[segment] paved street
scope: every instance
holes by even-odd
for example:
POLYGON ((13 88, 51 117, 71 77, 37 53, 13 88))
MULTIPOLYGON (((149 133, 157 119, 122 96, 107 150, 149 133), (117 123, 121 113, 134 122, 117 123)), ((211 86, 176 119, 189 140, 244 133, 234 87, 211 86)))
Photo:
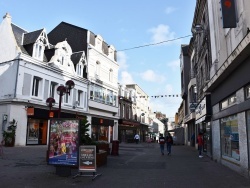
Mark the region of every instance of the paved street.
POLYGON ((78 173, 77 169, 71 169, 72 176, 68 177, 63 177, 56 175, 54 166, 48 166, 45 158, 47 146, 36 146, 16 147, 10 148, 4 147, 4 157, 0 156, 0 187, 9 188, 17 188, 58 187, 62 188, 67 187, 120 188, 130 188, 134 187, 139 188, 157 187, 180 188, 237 188, 250 187, 250 180, 227 168, 213 161, 206 157, 202 158, 198 158, 197 151, 193 148, 185 146, 173 146, 172 156, 161 155, 158 144, 130 144, 120 144, 119 151, 119 156, 108 155, 108 164, 97 169, 97 173, 103 174, 92 181, 92 177, 83 177, 71 178, 78 173))

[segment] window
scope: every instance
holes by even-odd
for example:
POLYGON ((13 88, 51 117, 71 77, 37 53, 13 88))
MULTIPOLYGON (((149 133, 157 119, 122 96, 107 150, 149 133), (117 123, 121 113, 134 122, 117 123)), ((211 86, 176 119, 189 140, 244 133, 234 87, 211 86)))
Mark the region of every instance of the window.
POLYGON ((55 95, 57 87, 58 84, 54 82, 51 82, 50 89, 50 95, 49 96, 53 98, 55 98, 55 95))
POLYGON ((83 106, 83 91, 79 90, 78 91, 77 99, 78 103, 79 106, 83 106))
MULTIPOLYGON (((247 117, 246 116, 247 120, 247 134, 248 140, 247 138, 248 142, 248 157, 250 162, 250 111, 247 111, 246 115, 247 117)), ((249 165, 249 169, 250 167, 250 163, 248 163, 249 165)))
POLYGON ((39 91, 41 91, 41 81, 42 79, 38 77, 34 77, 33 80, 32 95, 33 96, 34 96, 38 97, 39 95, 39 91))
POLYGON ((96 73, 96 78, 98 78, 99 80, 100 74, 100 66, 101 66, 99 61, 97 61, 96 64, 96 70, 95 75, 96 73))
POLYGON ((245 95, 248 100, 250 97, 250 85, 248 85, 247 87, 246 85, 245 91, 245 95))
POLYGON ((69 103, 69 95, 70 94, 66 93, 64 99, 64 103, 69 103))
POLYGON ((122 118, 125 118, 125 104, 123 104, 122 109, 122 118))
POLYGON ((232 105, 236 103, 236 94, 234 94, 232 95, 223 101, 221 103, 221 109, 224 109, 231 106, 232 105))
POLYGON ((117 97, 117 93, 114 93, 113 98, 113 106, 116 106, 117 97))
POLYGON ((77 64, 76 70, 77 74, 77 75, 82 77, 83 71, 82 72, 83 68, 83 67, 82 63, 81 63, 77 64))
POLYGON ((38 42, 34 44, 33 49, 33 57, 39 60, 42 60, 43 58, 44 46, 42 42, 40 41, 38 41, 38 42))
POLYGON ((113 82, 113 70, 111 68, 109 71, 109 81, 112 82, 113 82))
POLYGON ((233 159, 239 161, 240 159, 239 139, 238 128, 238 124, 237 115, 233 115, 221 119, 220 121, 221 135, 221 146, 222 156, 226 158, 233 159))

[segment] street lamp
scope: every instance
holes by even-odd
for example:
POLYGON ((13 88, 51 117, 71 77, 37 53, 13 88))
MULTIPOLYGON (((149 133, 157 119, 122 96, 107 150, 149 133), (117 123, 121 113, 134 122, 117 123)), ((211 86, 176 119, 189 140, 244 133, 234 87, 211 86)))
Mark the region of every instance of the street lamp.
MULTIPOLYGON (((62 85, 57 87, 57 93, 59 96, 59 105, 58 114, 58 118, 60 118, 61 108, 62 96, 67 93, 68 94, 70 95, 70 90, 74 88, 75 84, 72 80, 68 80, 65 84, 65 86, 62 85)), ((46 100, 46 105, 50 107, 50 111, 53 105, 54 107, 55 102, 54 98, 51 97, 46 100)))

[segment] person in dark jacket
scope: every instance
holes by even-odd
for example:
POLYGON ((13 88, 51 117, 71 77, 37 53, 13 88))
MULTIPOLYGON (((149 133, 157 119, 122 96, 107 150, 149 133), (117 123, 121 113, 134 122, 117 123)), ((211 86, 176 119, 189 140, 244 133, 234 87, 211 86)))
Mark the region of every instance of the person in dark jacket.
POLYGON ((168 155, 171 155, 171 149, 173 142, 173 138, 169 132, 168 135, 166 137, 166 142, 168 155))
POLYGON ((165 139, 163 136, 163 134, 160 134, 159 141, 161 154, 164 155, 164 151, 165 139))

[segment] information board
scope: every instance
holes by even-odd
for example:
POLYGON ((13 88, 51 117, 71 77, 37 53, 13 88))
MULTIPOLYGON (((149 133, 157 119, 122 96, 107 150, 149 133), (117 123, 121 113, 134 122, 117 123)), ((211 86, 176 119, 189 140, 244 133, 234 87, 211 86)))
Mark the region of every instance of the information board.
POLYGON ((84 145, 79 147, 79 171, 82 172, 96 172, 96 146, 94 145, 84 145))

